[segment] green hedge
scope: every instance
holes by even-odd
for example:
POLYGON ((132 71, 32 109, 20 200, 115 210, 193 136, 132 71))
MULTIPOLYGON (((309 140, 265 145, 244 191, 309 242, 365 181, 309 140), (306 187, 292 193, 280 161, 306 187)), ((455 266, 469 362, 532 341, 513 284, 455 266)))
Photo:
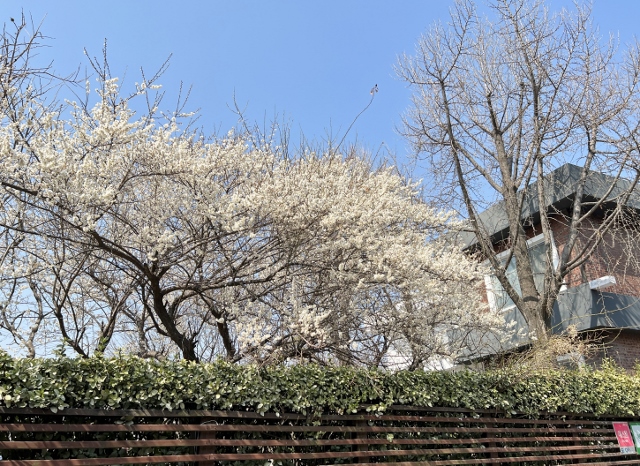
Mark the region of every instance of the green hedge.
POLYGON ((68 358, 46 359, 15 359, 0 351, 0 406, 9 407, 50 408, 53 412, 66 408, 134 409, 138 408, 183 409, 237 409, 263 412, 336 413, 354 412, 361 404, 371 405, 369 409, 381 411, 393 404, 503 410, 529 413, 562 411, 616 415, 640 415, 640 377, 611 366, 601 370, 563 371, 547 371, 543 373, 523 373, 515 369, 485 372, 390 372, 309 365, 288 367, 258 367, 217 362, 212 364, 199 364, 183 361, 161 362, 130 357, 75 359, 68 358))

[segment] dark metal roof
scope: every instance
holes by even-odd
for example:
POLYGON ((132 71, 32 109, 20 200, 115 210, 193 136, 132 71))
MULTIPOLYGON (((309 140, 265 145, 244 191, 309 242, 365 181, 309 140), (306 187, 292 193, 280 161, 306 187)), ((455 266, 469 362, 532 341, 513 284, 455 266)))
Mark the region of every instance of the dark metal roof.
MULTIPOLYGON (((640 298, 614 293, 591 290, 588 283, 570 288, 560 293, 554 305, 551 321, 552 333, 558 335, 563 334, 570 326, 574 326, 578 332, 593 330, 620 329, 640 330, 640 298)), ((500 339, 499 335, 489 332, 472 334, 469 339, 470 347, 474 349, 473 356, 462 355, 457 361, 461 363, 466 363, 500 354, 507 353, 525 347, 531 343, 527 335, 528 326, 522 314, 517 308, 513 307, 505 311, 505 321, 515 332, 510 335, 507 340, 500 339)))
POLYGON ((560 293, 554 306, 551 325, 553 333, 561 334, 571 325, 575 326, 578 331, 609 328, 620 329, 631 329, 640 330, 640 298, 636 297, 603 291, 591 290, 588 283, 566 289, 566 291, 560 293))
MULTIPOLYGON (((560 211, 571 207, 582 172, 582 167, 571 164, 566 164, 549 173, 544 179, 545 186, 545 205, 547 212, 554 211, 560 211)), ((599 172, 590 172, 585 183, 583 201, 587 202, 603 199, 611 185, 615 182, 615 187, 606 198, 613 203, 630 188, 631 182, 625 179, 617 180, 613 177, 599 172)), ((479 220, 489 235, 497 242, 506 237, 508 233, 509 227, 503 200, 495 204, 479 215, 479 220)), ((522 220, 538 221, 540 217, 540 210, 537 193, 537 181, 527 187, 521 215, 522 220)), ((471 232, 458 233, 458 240, 467 248, 476 243, 476 235, 471 232)), ((630 207, 640 210, 640 194, 636 192, 626 204, 630 207)))

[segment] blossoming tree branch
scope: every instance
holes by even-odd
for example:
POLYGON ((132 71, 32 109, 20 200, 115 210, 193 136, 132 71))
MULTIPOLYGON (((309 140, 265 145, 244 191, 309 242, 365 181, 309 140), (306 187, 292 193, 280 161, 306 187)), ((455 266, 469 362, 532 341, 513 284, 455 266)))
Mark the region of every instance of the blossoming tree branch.
POLYGON ((31 57, 40 40, 39 32, 28 36, 24 20, 8 26, 3 35, 0 69, 0 185, 3 193, 0 214, 0 328, 6 344, 27 357, 42 355, 61 344, 80 356, 125 351, 147 357, 181 357, 193 361, 218 358, 265 363, 306 361, 385 367, 420 368, 432 360, 472 351, 470 335, 498 328, 501 320, 482 306, 479 296, 480 266, 453 244, 448 233, 463 227, 450 214, 429 208, 418 196, 420 186, 401 177, 390 167, 374 167, 362 158, 310 151, 286 158, 272 144, 253 145, 248 134, 230 132, 225 138, 207 138, 182 126, 180 116, 159 112, 155 80, 142 81, 131 94, 122 91, 117 80, 100 67, 86 83, 85 97, 58 103, 55 99, 62 86, 75 86, 52 76, 50 68, 35 68, 31 57), (145 102, 148 112, 138 112, 145 102))

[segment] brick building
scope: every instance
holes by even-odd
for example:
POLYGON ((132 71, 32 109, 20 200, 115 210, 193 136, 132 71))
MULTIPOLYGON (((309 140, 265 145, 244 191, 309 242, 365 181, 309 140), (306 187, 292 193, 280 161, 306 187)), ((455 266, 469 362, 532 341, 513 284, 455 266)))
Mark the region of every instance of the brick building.
MULTIPOLYGON (((640 241, 640 195, 633 194, 624 204, 625 221, 620 221, 607 233, 587 261, 568 275, 554 305, 550 326, 553 333, 560 334, 573 325, 583 336, 597 335, 601 346, 595 357, 589 362, 597 365, 605 356, 611 358, 630 371, 640 359, 640 241)), ((545 177, 548 193, 545 206, 552 233, 552 257, 555 262, 561 254, 569 232, 567 220, 576 194, 576 187, 583 169, 567 163, 545 177)), ((583 200, 590 201, 604 199, 608 200, 582 224, 579 234, 581 240, 587 241, 589 237, 607 217, 607 213, 617 206, 616 200, 632 186, 625 180, 616 180, 601 173, 591 172, 584 187, 583 200)), ((544 271, 548 255, 540 227, 540 210, 535 182, 527 190, 522 216, 529 240, 528 245, 535 277, 537 267, 544 271)), ((505 313, 506 320, 516 322, 516 326, 526 330, 527 325, 522 315, 504 291, 495 277, 487 276, 485 280, 487 302, 489 306, 505 313)), ((480 219, 498 252, 508 248, 507 241, 509 230, 504 208, 498 203, 480 215, 480 219)), ((508 345, 511 349, 528 345, 526 338, 514 336, 508 345)), ((474 234, 466 233, 460 238, 471 251, 476 243, 474 234)), ((515 268, 511 271, 508 266, 507 276, 512 273, 516 281, 515 268)))

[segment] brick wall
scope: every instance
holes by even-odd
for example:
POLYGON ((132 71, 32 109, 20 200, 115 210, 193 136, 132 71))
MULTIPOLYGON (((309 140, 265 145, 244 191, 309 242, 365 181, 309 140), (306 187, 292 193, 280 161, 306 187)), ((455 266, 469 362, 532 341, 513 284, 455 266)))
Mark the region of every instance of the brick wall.
POLYGON ((610 358, 621 367, 631 372, 637 363, 640 364, 640 331, 632 330, 609 330, 595 333, 597 348, 596 353, 587 362, 588 364, 600 366, 604 358, 610 358))
MULTIPOLYGON (((636 231, 628 228, 619 228, 605 234, 600 244, 582 266, 573 270, 565 279, 568 287, 576 286, 604 276, 611 275, 616 278, 617 285, 606 289, 610 292, 640 297, 640 245, 637 240, 636 231)), ((569 233, 566 221, 560 217, 552 218, 551 225, 558 253, 561 254, 569 233)), ((580 233, 578 245, 574 248, 578 251, 589 244, 591 235, 595 232, 601 223, 600 219, 595 218, 585 221, 580 233)))
MULTIPOLYGON (((614 276, 617 284, 605 290, 609 292, 640 297, 640 243, 636 229, 640 222, 636 222, 630 227, 622 226, 605 234, 600 244, 583 265, 573 270, 564 280, 569 288, 609 275, 614 276)), ((598 351, 587 363, 596 366, 600 365, 605 357, 611 358, 620 366, 627 370, 633 370, 637 361, 640 365, 640 331, 630 330, 604 330, 594 332, 598 335, 599 345, 598 351)), ((568 220, 561 214, 549 218, 555 246, 560 257, 569 234, 568 220)), ((585 220, 580 231, 578 243, 574 250, 574 255, 592 242, 592 234, 596 232, 602 221, 599 217, 585 220)), ((540 225, 535 225, 526 229, 527 237, 531 238, 541 233, 540 225)), ((510 247, 507 241, 495 246, 496 252, 504 251, 510 247)))
MULTIPOLYGON (((566 286, 573 287, 610 274, 616 278, 617 284, 605 291, 633 296, 640 297, 640 243, 637 232, 631 229, 620 228, 612 232, 605 234, 603 240, 583 265, 571 271, 565 279, 566 286)), ((568 220, 561 215, 550 216, 550 224, 555 245, 559 256, 561 256, 569 234, 568 220)), ((600 219, 586 219, 580 232, 578 243, 574 249, 574 255, 590 243, 590 237, 597 229, 601 223, 600 219)), ((540 224, 526 229, 527 237, 531 238, 541 233, 540 224)), ((497 253, 509 249, 508 242, 503 242, 494 246, 497 253)))

